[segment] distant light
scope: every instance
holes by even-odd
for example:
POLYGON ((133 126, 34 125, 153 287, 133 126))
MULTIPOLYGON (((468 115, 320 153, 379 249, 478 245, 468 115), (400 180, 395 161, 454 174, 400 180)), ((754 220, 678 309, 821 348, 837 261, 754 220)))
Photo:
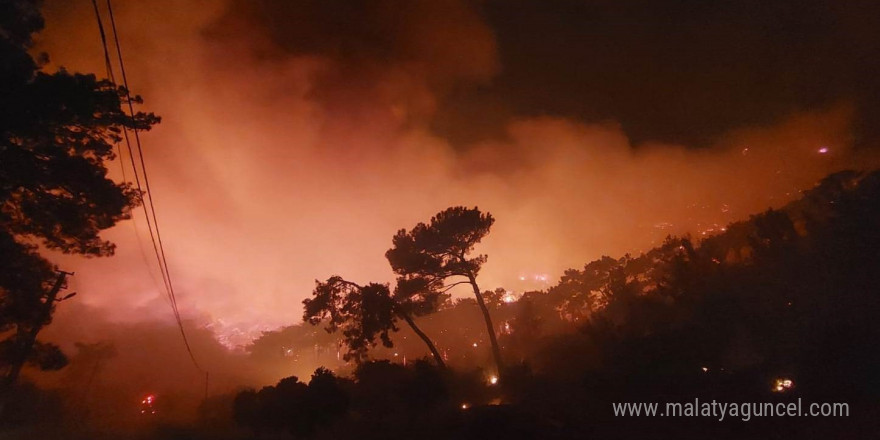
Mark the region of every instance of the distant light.
POLYGON ((141 401, 141 405, 140 414, 156 414, 155 403, 157 397, 153 394, 145 395, 141 401))
POLYGON ((829 152, 829 148, 825 147, 820 147, 818 151, 819 154, 825 154, 829 152))
POLYGON ((473 344, 473 347, 477 347, 478 345, 475 341, 473 344))
POLYGON ((521 281, 525 281, 526 277, 522 276, 520 276, 519 279, 521 281))
POLYGON ((490 377, 489 382, 492 385, 494 385, 498 383, 498 377, 493 375, 493 376, 490 377))
POLYGON ((707 367, 703 367, 701 368, 703 372, 708 372, 708 368, 707 367))
POLYGON ((793 382, 791 379, 783 378, 779 378, 775 380, 773 391, 776 392, 783 392, 792 388, 793 386, 793 382))
POLYGON ((470 405, 466 403, 462 403, 460 407, 461 407, 462 410, 467 410, 470 406, 470 405))

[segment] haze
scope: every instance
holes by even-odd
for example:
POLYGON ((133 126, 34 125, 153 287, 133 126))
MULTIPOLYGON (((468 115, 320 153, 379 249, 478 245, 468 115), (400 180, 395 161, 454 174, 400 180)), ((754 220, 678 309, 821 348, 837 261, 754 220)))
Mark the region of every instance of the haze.
MULTIPOLYGON (((497 217, 497 224, 477 251, 490 255, 480 282, 488 288, 541 288, 537 275, 554 282, 566 268, 577 267, 602 255, 638 254, 671 234, 710 234, 732 221, 791 200, 829 172, 873 161, 868 149, 854 148, 854 129, 860 122, 860 104, 849 95, 832 96, 813 106, 782 106, 770 117, 730 119, 739 123, 718 128, 711 116, 689 111, 687 121, 706 141, 651 132, 633 121, 552 110, 524 113, 502 99, 466 108, 455 100, 462 90, 500 88, 516 75, 518 91, 558 91, 566 82, 546 83, 548 77, 508 71, 498 31, 480 12, 481 2, 384 2, 374 8, 352 7, 340 22, 327 22, 323 7, 309 2, 300 7, 265 1, 259 7, 226 1, 120 1, 116 7, 130 87, 146 99, 143 108, 163 116, 161 125, 142 136, 156 207, 182 314, 194 326, 210 328, 225 346, 245 344, 264 330, 301 322, 302 304, 317 280, 339 273, 359 282, 392 280, 384 255, 396 230, 412 226, 451 205, 477 206, 497 217)), ((71 284, 80 306, 60 307, 47 336, 69 342, 100 339, 104 326, 70 324, 91 313, 103 322, 130 324, 173 321, 149 252, 142 212, 138 217, 105 233, 119 246, 115 257, 103 259, 58 257, 54 260, 76 274, 71 284)), ((49 52, 52 69, 62 66, 72 71, 104 72, 103 53, 90 3, 50 1, 44 11, 47 23, 36 50, 49 52)), ((650 78, 658 72, 644 70, 645 101, 641 110, 628 105, 620 117, 681 112, 683 102, 659 99, 650 78)), ((614 96, 584 96, 573 91, 573 100, 614 102, 614 96)))

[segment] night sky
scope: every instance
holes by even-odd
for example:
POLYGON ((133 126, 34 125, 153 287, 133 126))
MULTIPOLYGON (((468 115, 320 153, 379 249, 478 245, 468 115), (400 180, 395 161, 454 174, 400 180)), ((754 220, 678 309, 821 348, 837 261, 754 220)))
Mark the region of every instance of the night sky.
MULTIPOLYGON (((432 130, 459 145, 504 135, 504 125, 514 118, 541 116, 565 117, 587 122, 616 120, 635 143, 657 141, 705 148, 726 131, 750 125, 775 123, 792 112, 821 109, 844 101, 857 107, 857 144, 867 147, 876 141, 878 66, 880 47, 875 31, 880 7, 872 1, 843 2, 818 0, 752 1, 514 1, 455 2, 361 1, 237 1, 207 32, 220 38, 235 38, 228 32, 243 20, 259 29, 286 54, 335 57, 360 76, 373 69, 415 62, 430 64, 443 60, 412 41, 424 35, 456 44, 456 54, 443 54, 451 65, 480 65, 482 72, 464 70, 431 82, 438 96, 437 111, 430 120, 432 130), (490 34, 497 50, 492 60, 479 60, 481 50, 490 34)), ((340 84, 328 76, 323 84, 330 89, 340 84)))

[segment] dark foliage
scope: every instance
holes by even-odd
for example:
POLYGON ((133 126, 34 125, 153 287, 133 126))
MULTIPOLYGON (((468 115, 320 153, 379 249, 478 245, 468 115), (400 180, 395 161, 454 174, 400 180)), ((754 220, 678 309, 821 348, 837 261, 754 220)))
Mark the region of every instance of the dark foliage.
POLYGON ((265 387, 258 391, 248 390, 237 395, 233 403, 235 420, 240 424, 251 428, 257 432, 270 431, 285 431, 297 437, 311 435, 318 429, 326 426, 346 413, 349 406, 349 396, 343 387, 343 381, 335 377, 328 369, 317 369, 308 385, 301 382, 295 377, 289 377, 281 380, 274 386, 265 387))
MULTIPOLYGON (((497 303, 495 291, 487 295, 503 326, 500 341, 511 359, 519 360, 496 386, 488 384, 485 373, 451 369, 441 373, 428 365, 409 366, 383 361, 361 364, 347 389, 352 402, 346 417, 336 419, 319 438, 380 438, 414 436, 421 438, 636 438, 648 434, 672 438, 864 438, 874 434, 880 410, 875 401, 880 389, 874 377, 880 358, 874 347, 880 339, 880 326, 875 316, 880 307, 880 222, 880 173, 843 172, 828 177, 796 202, 728 226, 723 232, 697 242, 684 238, 669 237, 664 244, 639 256, 604 257, 577 270, 569 270, 550 291, 526 293, 514 304, 497 303), (697 398, 701 401, 790 403, 800 397, 806 402, 848 402, 850 418, 767 418, 719 422, 710 418, 680 419, 613 417, 612 402, 688 402, 697 398), (795 386, 781 393, 773 390, 776 378, 790 378, 795 386)), ((458 334, 452 324, 474 309, 473 302, 464 301, 423 318, 425 328, 442 334, 441 343, 447 348, 463 338, 470 345, 473 333, 458 334)), ((458 324, 463 328, 481 319, 474 314, 458 324)))
MULTIPOLYGON (((100 236, 100 232, 129 217, 131 208, 138 204, 140 195, 127 183, 117 183, 108 178, 108 162, 114 158, 113 145, 120 142, 123 129, 148 130, 160 120, 151 113, 126 114, 122 109, 128 98, 127 91, 93 75, 72 73, 63 70, 53 73, 42 72, 41 63, 46 59, 34 60, 29 53, 33 36, 43 25, 38 1, 7 0, 0 3, 0 104, 0 268, 0 330, 12 335, 5 344, 23 353, 30 351, 30 335, 51 321, 52 304, 45 306, 46 294, 54 280, 53 265, 38 254, 38 247, 87 256, 108 256, 114 253, 114 245, 100 236)), ((41 368, 58 369, 66 363, 58 348, 39 344, 28 360, 41 368)), ((0 361, 10 363, 10 357, 4 356, 0 361)), ((134 96, 131 101, 141 103, 140 97, 134 96)), ((19 353, 11 358, 24 358, 19 353)))
POLYGON ((368 355, 368 350, 380 341, 385 347, 392 347, 392 342, 389 333, 397 331, 395 305, 387 285, 374 283, 363 286, 347 281, 338 276, 333 276, 325 282, 317 282, 312 298, 304 299, 304 320, 312 325, 325 324, 328 334, 341 330, 347 350, 344 356, 345 360, 363 361, 368 355))
POLYGON ((447 292, 458 284, 470 285, 485 322, 496 366, 500 374, 503 369, 500 346, 497 342, 493 323, 487 306, 477 282, 478 273, 487 259, 486 255, 470 256, 474 249, 489 232, 495 221, 491 214, 482 212, 477 208, 449 207, 433 216, 429 224, 419 223, 409 231, 401 228, 393 238, 393 246, 385 255, 398 279, 395 294, 403 304, 411 304, 412 314, 424 314, 435 311, 445 302, 447 292))

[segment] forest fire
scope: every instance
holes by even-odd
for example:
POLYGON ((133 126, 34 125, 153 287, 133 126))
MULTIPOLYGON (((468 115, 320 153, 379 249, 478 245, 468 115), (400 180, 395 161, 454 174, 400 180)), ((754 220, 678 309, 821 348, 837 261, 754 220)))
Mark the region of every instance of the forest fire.
POLYGON ((775 380, 773 388, 773 391, 778 392, 784 392, 789 390, 793 388, 793 381, 790 379, 780 378, 775 380))
POLYGON ((0 359, 0 438, 23 439, 195 438, 232 440, 413 438, 466 439, 693 438, 862 438, 877 431, 880 311, 880 139, 878 3, 823 0, 754 2, 600 1, 571 2, 478 0, 338 2, 265 0, 137 1, 0 0, 0 359), (753 408, 820 408, 806 417, 730 414, 735 420, 697 421, 718 408, 753 408), (670 424, 674 402, 690 402, 693 413, 670 424))
POLYGON ((153 415, 157 414, 156 403, 156 396, 153 394, 149 394, 144 396, 140 403, 140 414, 147 415, 153 415))
POLYGON ((505 303, 509 304, 513 303, 517 301, 519 297, 514 293, 516 292, 509 291, 505 291, 504 295, 502 297, 502 301, 505 303))

